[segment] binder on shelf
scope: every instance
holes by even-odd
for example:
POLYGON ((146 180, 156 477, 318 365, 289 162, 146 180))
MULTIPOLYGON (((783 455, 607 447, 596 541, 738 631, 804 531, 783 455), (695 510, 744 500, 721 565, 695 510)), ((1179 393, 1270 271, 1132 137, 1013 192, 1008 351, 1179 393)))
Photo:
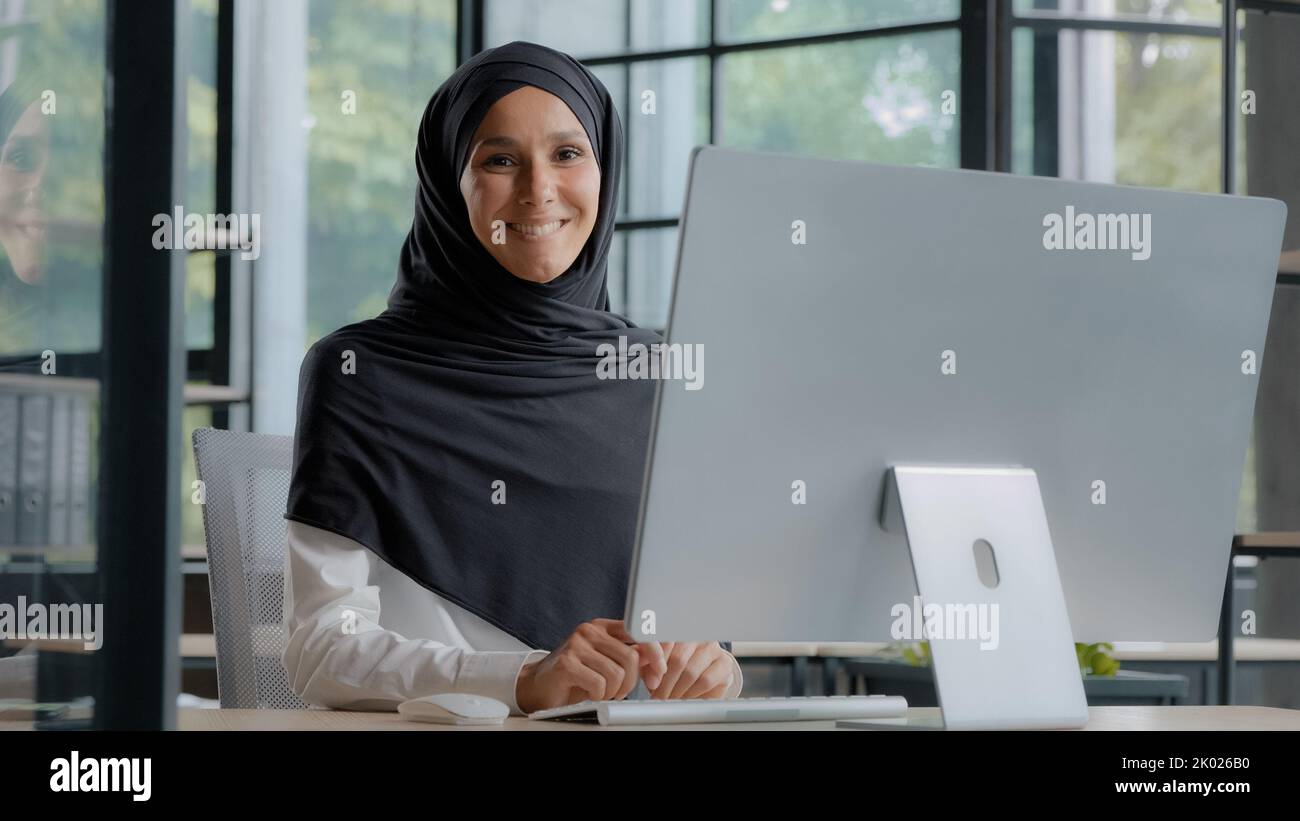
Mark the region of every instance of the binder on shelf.
POLYGON ((48 497, 49 517, 47 532, 47 544, 53 546, 68 545, 68 537, 70 496, 69 467, 72 395, 59 393, 51 396, 51 425, 49 439, 49 493, 48 497))
POLYGON ((0 546, 12 546, 17 544, 17 519, 18 497, 17 477, 18 471, 18 442, 20 414, 19 395, 0 392, 0 546))
POLYGON ((23 545, 42 546, 48 543, 49 445, 51 402, 49 395, 22 395, 19 435, 19 474, 18 544, 23 545))
POLYGON ((53 377, 44 375, 0 373, 0 548, 84 547, 92 545, 94 504, 92 466, 92 437, 97 409, 98 383, 93 379, 53 377))
POLYGON ((85 545, 90 543, 90 504, 91 500, 90 485, 90 435, 91 427, 90 398, 85 394, 75 394, 72 398, 71 410, 69 467, 70 481, 68 542, 73 545, 85 545))

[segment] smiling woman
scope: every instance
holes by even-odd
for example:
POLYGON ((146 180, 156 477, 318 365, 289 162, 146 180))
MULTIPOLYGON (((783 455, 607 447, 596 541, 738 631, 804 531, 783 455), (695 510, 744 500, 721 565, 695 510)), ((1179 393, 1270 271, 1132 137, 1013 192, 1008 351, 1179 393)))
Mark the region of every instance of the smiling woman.
POLYGON ((382 315, 341 328, 313 345, 302 363, 293 471, 289 495, 285 602, 290 610, 283 661, 293 690, 307 702, 333 707, 394 710, 402 701, 451 691, 494 697, 517 714, 589 700, 737 697, 743 684, 738 662, 719 642, 636 643, 622 623, 655 387, 651 379, 600 378, 601 351, 617 343, 644 347, 663 340, 608 309, 607 260, 614 233, 624 132, 608 90, 572 56, 519 40, 481 53, 462 65, 434 94, 421 121, 416 153, 417 209, 398 264, 398 278, 382 315))
POLYGON ((601 172, 593 150, 578 119, 564 102, 547 91, 529 85, 506 95, 493 106, 473 136, 471 157, 461 174, 460 187, 475 235, 500 263, 516 277, 545 284, 559 276, 574 262, 592 231, 599 208, 601 172))
POLYGON ((8 279, 7 267, 25 285, 38 286, 44 281, 47 251, 45 202, 47 197, 46 184, 50 147, 49 91, 43 92, 32 77, 23 72, 0 93, 0 277, 8 279))

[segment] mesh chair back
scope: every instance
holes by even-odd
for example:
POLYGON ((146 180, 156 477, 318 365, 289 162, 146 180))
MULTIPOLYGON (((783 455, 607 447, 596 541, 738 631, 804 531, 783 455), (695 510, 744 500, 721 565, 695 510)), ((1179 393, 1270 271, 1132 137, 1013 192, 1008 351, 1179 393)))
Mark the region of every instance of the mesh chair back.
POLYGON ((285 644, 283 577, 287 523, 284 517, 290 480, 293 437, 199 428, 193 434, 196 468, 205 496, 203 515, 207 548, 220 703, 222 708, 300 709, 308 706, 291 690, 280 657, 285 644))

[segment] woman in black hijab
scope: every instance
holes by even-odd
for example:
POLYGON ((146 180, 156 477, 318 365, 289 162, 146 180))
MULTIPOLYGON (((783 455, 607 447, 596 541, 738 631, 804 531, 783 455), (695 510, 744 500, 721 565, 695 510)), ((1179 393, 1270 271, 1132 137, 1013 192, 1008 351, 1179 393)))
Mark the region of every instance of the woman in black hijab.
MULTIPOLYGON (((40 341, 43 321, 47 321, 53 290, 45 287, 47 248, 45 201, 50 148, 50 118, 42 110, 41 88, 31 74, 22 69, 0 96, 0 356, 41 350, 51 344, 50 339, 40 341)), ((25 356, 20 359, 0 364, 0 370, 39 370, 39 357, 25 356)))
POLYGON ((582 701, 625 698, 642 679, 653 698, 734 697, 740 690, 740 667, 718 642, 636 645, 621 623, 646 455, 654 385, 650 380, 598 379, 599 345, 659 341, 658 335, 610 312, 605 270, 614 232, 624 140, 618 115, 606 88, 572 57, 535 44, 518 41, 475 55, 436 91, 421 120, 416 153, 418 184, 415 218, 401 254, 397 281, 381 316, 341 328, 313 345, 302 364, 293 473, 286 517, 290 522, 289 595, 294 610, 284 660, 296 693, 329 706, 380 706, 446 689, 497 696, 520 713, 582 701), (399 632, 379 623, 379 602, 358 598, 378 587, 387 617, 395 601, 413 602, 391 617, 399 632), (369 571, 355 559, 363 547, 371 553, 369 571), (372 583, 388 571, 389 589, 372 583))

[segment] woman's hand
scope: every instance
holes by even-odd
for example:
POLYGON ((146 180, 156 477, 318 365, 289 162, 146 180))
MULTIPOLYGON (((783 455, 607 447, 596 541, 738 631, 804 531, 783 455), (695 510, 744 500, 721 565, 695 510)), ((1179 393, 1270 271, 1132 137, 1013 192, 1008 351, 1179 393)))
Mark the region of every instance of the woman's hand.
POLYGON ((667 657, 667 672, 656 686, 647 683, 652 699, 722 698, 734 681, 734 671, 731 655, 716 642, 686 643, 665 642, 661 645, 667 657))
POLYGON ((663 647, 658 643, 637 643, 626 630, 621 620, 600 618, 579 625, 560 647, 540 660, 526 665, 521 670, 516 683, 516 701, 521 711, 528 713, 589 700, 618 700, 626 697, 635 686, 639 676, 644 677, 648 689, 660 685, 669 668, 663 647))

